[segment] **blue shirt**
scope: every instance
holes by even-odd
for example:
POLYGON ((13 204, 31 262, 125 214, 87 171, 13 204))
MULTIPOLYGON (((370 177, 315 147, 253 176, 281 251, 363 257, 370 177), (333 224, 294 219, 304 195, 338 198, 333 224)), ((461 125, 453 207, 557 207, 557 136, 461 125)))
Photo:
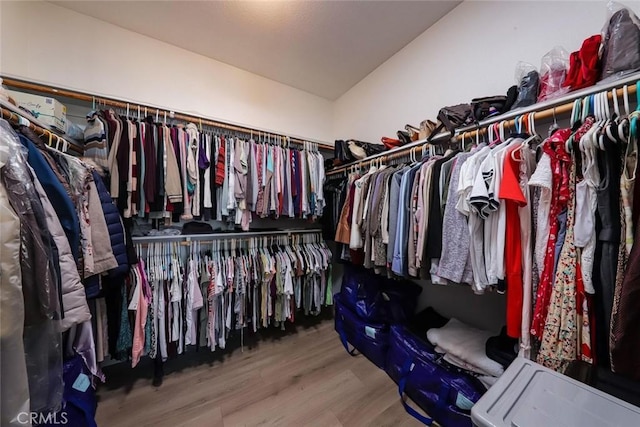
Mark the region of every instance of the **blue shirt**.
POLYGON ((408 276, 408 266, 406 261, 408 249, 408 236, 410 220, 411 194, 410 194, 415 176, 422 163, 418 163, 410 168, 402 177, 399 195, 398 216, 398 223, 396 231, 396 235, 394 245, 394 252, 392 266, 392 270, 395 274, 403 276, 408 276))
POLYGON ((389 228, 388 232, 387 261, 391 266, 393 260, 394 248, 397 227, 399 198, 399 194, 402 176, 411 168, 407 166, 396 172, 395 172, 391 178, 389 193, 389 215, 388 226, 389 228))
POLYGON ((69 242, 72 253, 76 261, 78 260, 78 254, 80 243, 80 231, 79 220, 74 206, 69 196, 63 186, 45 158, 33 142, 23 135, 19 135, 20 142, 27 148, 28 152, 27 160, 29 164, 33 169, 37 178, 40 182, 58 217, 67 238, 69 242))

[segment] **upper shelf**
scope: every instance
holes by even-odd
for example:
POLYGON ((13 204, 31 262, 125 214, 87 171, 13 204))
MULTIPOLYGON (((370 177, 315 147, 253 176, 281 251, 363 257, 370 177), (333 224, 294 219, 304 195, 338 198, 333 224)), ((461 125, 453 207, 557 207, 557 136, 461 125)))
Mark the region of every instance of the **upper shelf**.
POLYGON ((560 115, 570 111, 574 101, 589 95, 622 88, 634 84, 628 88, 629 95, 636 93, 635 83, 640 80, 640 71, 623 78, 604 84, 599 84, 583 89, 575 91, 563 96, 510 111, 500 115, 489 118, 478 123, 457 129, 453 136, 448 132, 438 134, 430 141, 423 139, 376 154, 335 168, 327 172, 327 174, 336 173, 347 169, 352 166, 370 162, 372 160, 400 153, 430 143, 438 143, 459 137, 461 135, 480 130, 493 124, 511 120, 524 115, 533 113, 535 119, 542 119, 550 116, 554 113, 560 115))

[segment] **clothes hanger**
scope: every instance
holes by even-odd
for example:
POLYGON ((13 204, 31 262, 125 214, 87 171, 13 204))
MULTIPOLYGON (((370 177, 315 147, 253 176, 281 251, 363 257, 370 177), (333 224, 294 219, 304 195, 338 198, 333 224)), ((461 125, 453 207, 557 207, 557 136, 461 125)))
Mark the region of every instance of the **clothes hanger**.
POLYGON ((621 121, 616 89, 614 88, 611 94, 612 98, 613 110, 613 114, 611 114, 611 108, 609 104, 608 99, 609 94, 607 91, 603 92, 602 100, 605 106, 605 112, 608 120, 607 125, 605 131, 610 140, 615 141, 622 143, 622 135, 620 132, 620 126, 621 121))
POLYGON ((604 138, 605 134, 608 136, 607 130, 610 126, 608 107, 608 101, 606 92, 602 92, 594 96, 597 101, 597 105, 599 110, 599 114, 602 124, 602 128, 598 140, 598 145, 601 151, 605 150, 604 138), (606 101, 606 108, 605 105, 605 99, 606 101), (603 94, 605 98, 603 99, 603 94))
MULTIPOLYGON (((571 114, 570 123, 571 129, 576 129, 577 124, 579 119, 577 119, 581 116, 583 108, 585 104, 582 100, 576 99, 573 104, 571 114)), ((565 142, 565 152, 570 153, 572 149, 571 145, 570 138, 565 142)))
POLYGON ((540 137, 537 133, 535 126, 535 114, 531 113, 526 115, 526 122, 527 132, 529 135, 529 137, 524 139, 517 148, 511 151, 511 158, 515 161, 521 162, 524 160, 522 156, 516 157, 516 154, 529 145, 532 141, 539 141, 540 137))
POLYGON ((494 139, 493 131, 493 127, 490 125, 491 126, 487 127, 488 135, 490 143, 490 146, 493 146, 495 142, 494 139))

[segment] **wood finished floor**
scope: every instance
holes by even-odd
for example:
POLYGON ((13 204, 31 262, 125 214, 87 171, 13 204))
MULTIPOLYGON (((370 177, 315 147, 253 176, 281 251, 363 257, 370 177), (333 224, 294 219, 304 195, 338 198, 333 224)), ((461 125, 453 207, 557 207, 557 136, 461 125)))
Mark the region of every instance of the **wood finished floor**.
POLYGON ((362 356, 352 357, 346 354, 333 328, 333 320, 326 319, 309 326, 297 326, 295 332, 281 333, 277 331, 252 343, 248 338, 250 349, 246 345, 243 354, 239 348, 215 353, 201 352, 173 360, 166 364, 164 383, 158 389, 151 385, 152 363, 147 359, 134 369, 122 364, 105 368, 107 383, 98 389, 99 402, 96 420, 99 427, 154 426, 232 427, 239 426, 417 426, 422 425, 406 414, 400 402, 395 384, 387 375, 362 356))

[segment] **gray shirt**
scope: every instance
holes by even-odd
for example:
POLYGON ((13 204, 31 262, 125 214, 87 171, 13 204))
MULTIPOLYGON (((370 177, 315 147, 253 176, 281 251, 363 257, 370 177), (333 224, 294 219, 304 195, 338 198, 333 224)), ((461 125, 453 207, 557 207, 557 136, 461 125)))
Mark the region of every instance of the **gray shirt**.
POLYGON ((441 256, 437 272, 437 276, 451 281, 455 283, 472 283, 473 279, 470 264, 470 236, 466 217, 456 209, 456 204, 458 200, 457 191, 461 168, 464 163, 471 155, 471 153, 462 153, 455 157, 456 162, 451 173, 446 204, 443 219, 443 232, 441 256))

